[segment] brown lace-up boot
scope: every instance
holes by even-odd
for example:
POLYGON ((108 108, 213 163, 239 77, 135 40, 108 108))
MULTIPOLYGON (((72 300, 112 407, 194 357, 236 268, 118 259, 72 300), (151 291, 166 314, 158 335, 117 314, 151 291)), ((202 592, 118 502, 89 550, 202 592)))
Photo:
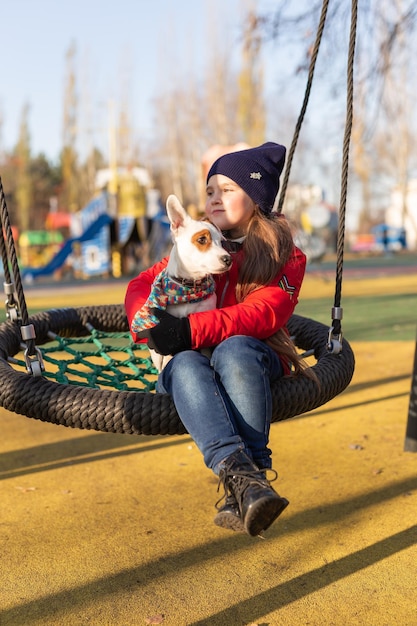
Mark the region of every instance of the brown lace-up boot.
POLYGON ((219 480, 224 486, 226 497, 226 502, 220 509, 214 520, 217 525, 237 531, 244 531, 255 537, 268 528, 289 504, 288 500, 278 495, 271 486, 265 475, 265 470, 260 470, 245 452, 238 451, 226 459, 224 466, 220 473, 219 480))
POLYGON ((238 532, 246 532, 242 521, 238 504, 234 495, 229 494, 225 496, 224 504, 222 506, 218 506, 224 498, 224 496, 222 497, 220 502, 215 505, 218 510, 213 522, 220 527, 238 532))

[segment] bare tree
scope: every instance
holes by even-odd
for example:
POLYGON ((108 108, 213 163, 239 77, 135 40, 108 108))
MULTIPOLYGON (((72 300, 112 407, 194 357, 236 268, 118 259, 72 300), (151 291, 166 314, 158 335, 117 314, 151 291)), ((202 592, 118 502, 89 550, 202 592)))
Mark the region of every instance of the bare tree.
POLYGON ((265 104, 263 93, 263 69, 260 55, 262 42, 260 31, 260 20, 251 9, 247 15, 244 26, 242 58, 242 69, 239 76, 239 120, 243 135, 242 139, 251 146, 260 145, 265 139, 265 127, 266 123, 265 104))
POLYGON ((30 223, 30 212, 33 194, 31 177, 30 176, 30 140, 28 124, 29 105, 27 104, 23 107, 21 119, 18 142, 15 149, 16 165, 16 180, 15 199, 16 203, 18 220, 21 230, 28 230, 30 223))
POLYGON ((75 63, 76 51, 75 44, 71 44, 66 56, 66 72, 64 102, 63 123, 63 147, 61 155, 62 177, 63 181, 62 200, 66 209, 72 212, 79 210, 79 185, 77 169, 77 154, 76 150, 77 132, 77 93, 75 63))
MULTIPOLYGON (((417 22, 417 4, 412 0, 367 1, 359 3, 355 79, 354 125, 352 135, 352 186, 359 182, 361 189, 362 206, 360 212, 360 221, 364 226, 371 223, 375 207, 381 207, 381 201, 387 204, 390 190, 395 183, 407 188, 406 180, 417 157, 412 120, 416 93, 410 70, 416 52, 415 33, 417 22)), ((314 94, 320 93, 323 104, 321 121, 316 119, 316 132, 320 137, 320 143, 330 145, 334 140, 328 126, 330 105, 344 97, 346 76, 345 68, 348 49, 348 25, 350 21, 350 3, 339 0, 330 3, 313 86, 314 94)), ((310 3, 288 3, 283 0, 268 15, 260 15, 265 40, 273 43, 275 47, 294 51, 293 60, 279 78, 283 82, 290 80, 294 84, 301 78, 305 79, 322 4, 321 0, 310 3)))
POLYGON ((403 226, 407 217, 412 223, 417 234, 417 224, 412 218, 408 203, 408 190, 410 178, 417 159, 417 153, 415 149, 415 130, 413 126, 414 112, 417 101, 417 92, 414 82, 414 56, 416 51, 413 37, 415 25, 410 24, 410 11, 404 13, 404 1, 397 0, 393 3, 384 3, 386 18, 380 23, 381 62, 384 72, 381 93, 381 118, 377 127, 376 140, 381 161, 387 177, 396 184, 402 198, 401 217, 403 226))
POLYGON ((367 140, 367 122, 366 111, 367 97, 368 93, 364 88, 364 84, 360 83, 357 90, 355 112, 351 137, 352 147, 352 169, 358 178, 360 188, 361 206, 358 219, 358 229, 361 233, 369 231, 372 224, 371 218, 372 210, 372 198, 371 187, 374 162, 369 153, 370 146, 367 140))
MULTIPOLYGON (((206 69, 200 77, 193 74, 192 67, 187 67, 177 59, 171 58, 164 64, 165 77, 159 81, 166 87, 155 101, 155 107, 157 122, 154 135, 153 160, 157 161, 159 173, 155 175, 160 184, 163 195, 174 192, 187 204, 201 205, 204 182, 202 175, 202 157, 213 144, 228 146, 245 140, 254 144, 264 141, 265 125, 265 105, 263 96, 262 67, 260 53, 260 42, 257 32, 258 25, 254 13, 244 13, 245 30, 239 29, 232 44, 242 60, 242 68, 234 68, 234 56, 231 52, 230 38, 226 39, 217 26, 213 28, 208 20, 210 51, 206 69)), ((192 58, 191 51, 187 58, 192 58)))

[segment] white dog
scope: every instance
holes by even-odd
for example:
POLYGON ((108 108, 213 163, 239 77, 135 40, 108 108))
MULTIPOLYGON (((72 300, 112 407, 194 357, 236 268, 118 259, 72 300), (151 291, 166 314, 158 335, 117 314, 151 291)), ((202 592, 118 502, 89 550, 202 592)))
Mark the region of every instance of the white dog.
MULTIPOLYGON (((196 221, 189 216, 175 195, 169 195, 166 205, 173 241, 173 245, 166 268, 155 278, 150 295, 144 306, 136 314, 132 323, 132 331, 143 337, 147 335, 146 331, 160 322, 149 309, 156 308, 162 309, 178 318, 186 316, 191 312, 196 312, 210 310, 216 308, 213 274, 220 274, 228 270, 232 262, 231 256, 223 249, 221 242, 223 237, 218 228, 208 221, 196 221)), ((155 366, 160 372, 172 357, 161 355, 150 349, 151 356, 155 366)))

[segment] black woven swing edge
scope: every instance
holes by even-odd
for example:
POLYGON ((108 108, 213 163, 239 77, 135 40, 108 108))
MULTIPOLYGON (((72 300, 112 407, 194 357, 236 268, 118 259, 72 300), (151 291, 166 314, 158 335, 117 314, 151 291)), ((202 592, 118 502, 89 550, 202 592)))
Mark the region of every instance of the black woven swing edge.
MULTIPOLYGON (((173 435, 186 433, 170 396, 166 394, 132 391, 103 390, 56 383, 45 378, 15 371, 6 360, 21 350, 21 335, 19 326, 14 322, 8 321, 0 324, 0 406, 14 413, 47 422, 68 427, 116 433, 147 435, 173 435)), ((333 355, 326 349, 329 328, 320 322, 294 314, 288 322, 289 331, 295 338, 296 345, 303 350, 313 350, 317 363, 312 366, 319 380, 319 386, 312 380, 306 377, 285 377, 272 386, 273 406, 273 422, 285 420, 310 411, 326 403, 345 389, 350 383, 354 370, 354 354, 348 342, 344 339, 342 352, 333 355)), ((32 316, 29 321, 34 325, 37 346, 50 341, 47 332, 51 331, 64 337, 80 337, 88 334, 85 324, 90 323, 95 329, 107 332, 127 332, 128 326, 123 305, 110 305, 48 310, 32 316)))

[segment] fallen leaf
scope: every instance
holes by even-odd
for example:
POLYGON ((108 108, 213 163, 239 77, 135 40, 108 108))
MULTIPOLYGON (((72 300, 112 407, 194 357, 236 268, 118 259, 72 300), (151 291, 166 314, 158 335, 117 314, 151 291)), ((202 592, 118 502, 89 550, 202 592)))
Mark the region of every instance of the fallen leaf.
POLYGON ((156 615, 148 617, 145 619, 145 623, 148 624, 159 624, 163 623, 164 619, 164 615, 160 614, 158 615, 156 615))

